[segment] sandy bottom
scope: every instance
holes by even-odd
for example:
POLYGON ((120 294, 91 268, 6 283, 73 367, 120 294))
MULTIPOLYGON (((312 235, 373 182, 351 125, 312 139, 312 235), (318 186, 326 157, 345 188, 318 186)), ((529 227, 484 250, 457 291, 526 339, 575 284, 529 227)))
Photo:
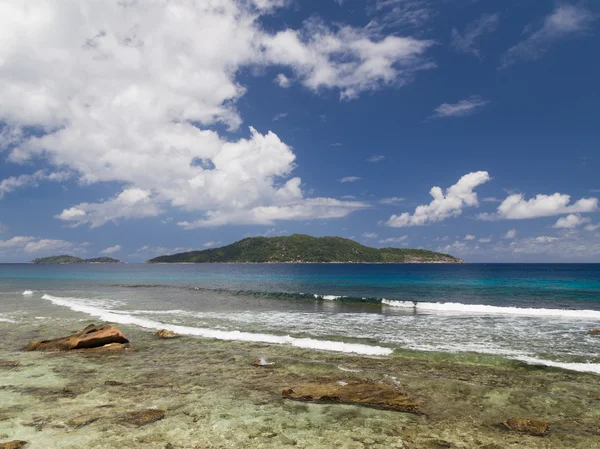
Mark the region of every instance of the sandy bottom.
POLYGON ((406 448, 410 449, 447 448, 600 448, 600 376, 531 366, 487 356, 406 352, 387 357, 361 357, 275 346, 185 338, 161 340, 141 328, 119 326, 135 345, 133 351, 111 354, 58 353, 24 353, 18 350, 32 339, 55 337, 75 331, 47 323, 28 328, 0 322, 0 442, 16 439, 29 441, 30 449, 105 448, 191 449, 196 448, 406 448), (333 382, 351 380, 374 380, 400 384, 427 412, 422 416, 350 405, 300 403, 281 398, 282 389, 311 381, 333 382), (498 425, 512 416, 549 421, 552 427, 548 436, 538 437, 509 432, 498 425), (124 419, 128 413, 149 408, 165 410, 164 419, 139 427, 124 419), (275 364, 269 367, 254 367, 249 362, 262 356, 275 364), (21 362, 16 368, 1 365, 10 359, 21 362))

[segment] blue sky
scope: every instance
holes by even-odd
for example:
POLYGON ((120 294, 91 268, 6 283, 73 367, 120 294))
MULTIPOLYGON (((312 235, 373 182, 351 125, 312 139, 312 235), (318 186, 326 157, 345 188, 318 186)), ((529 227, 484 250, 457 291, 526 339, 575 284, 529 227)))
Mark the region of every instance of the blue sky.
POLYGON ((162 254, 227 244, 247 236, 300 234, 345 236, 371 246, 419 247, 447 252, 473 262, 546 261, 600 262, 600 147, 599 89, 600 7, 594 2, 447 0, 290 0, 155 2, 150 7, 132 2, 40 2, 6 1, 0 5, 0 259, 8 263, 64 252, 89 257, 107 254, 134 263, 162 254))

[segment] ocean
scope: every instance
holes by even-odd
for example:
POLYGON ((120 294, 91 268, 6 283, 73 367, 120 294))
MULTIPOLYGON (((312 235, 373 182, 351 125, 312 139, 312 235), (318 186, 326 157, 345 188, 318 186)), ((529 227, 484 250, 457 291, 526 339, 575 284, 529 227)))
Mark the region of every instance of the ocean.
POLYGON ((53 265, 2 264, 0 268, 0 329, 33 329, 47 322, 71 331, 82 327, 80 322, 105 321, 135 326, 148 331, 165 328, 187 335, 204 338, 284 345, 312 350, 373 356, 391 356, 398 351, 420 351, 493 355, 537 365, 543 365, 600 374, 599 337, 587 333, 591 329, 600 327, 600 264, 467 264, 463 265, 425 264, 179 264, 53 265))

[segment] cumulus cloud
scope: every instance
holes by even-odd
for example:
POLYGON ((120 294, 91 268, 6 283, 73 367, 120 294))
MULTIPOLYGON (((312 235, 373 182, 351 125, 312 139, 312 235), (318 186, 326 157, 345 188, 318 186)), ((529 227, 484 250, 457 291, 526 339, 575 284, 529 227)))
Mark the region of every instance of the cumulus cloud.
POLYGON ((473 191, 476 187, 487 182, 491 179, 487 171, 479 171, 464 175, 457 183, 446 189, 445 195, 440 187, 434 187, 430 190, 430 194, 434 199, 427 205, 421 205, 416 208, 413 215, 406 212, 399 215, 392 215, 385 225, 393 227, 397 227, 420 226, 435 222, 439 222, 451 217, 455 217, 461 214, 464 207, 471 207, 478 206, 478 201, 477 194, 473 191))
POLYGON ((490 102, 479 96, 472 96, 467 99, 462 100, 454 104, 443 103, 435 109, 433 115, 429 118, 437 118, 458 117, 470 115, 476 112, 489 103, 490 102))
POLYGON ((40 253, 59 252, 67 251, 75 253, 80 253, 85 251, 86 244, 80 244, 58 239, 46 239, 30 236, 17 236, 4 240, 0 240, 0 255, 11 257, 18 257, 18 255, 23 253, 28 255, 40 253))
POLYGON ((383 155, 373 155, 367 159, 368 162, 373 163, 381 161, 385 159, 385 156, 383 155))
POLYGON ((18 248, 23 247, 36 238, 29 236, 17 236, 6 240, 0 240, 0 248, 4 249, 9 248, 18 248))
POLYGON ((573 229, 581 225, 591 222, 591 219, 582 217, 580 214, 570 214, 567 216, 559 218, 553 226, 554 228, 565 229, 573 229))
POLYGON ((588 225, 587 225, 583 228, 587 231, 595 231, 599 229, 600 229, 600 224, 590 224, 588 225))
POLYGON ((465 241, 471 241, 476 239, 475 235, 467 234, 464 238, 465 241))
POLYGON ((480 238, 478 241, 478 242, 483 243, 489 243, 493 240, 492 239, 491 237, 487 237, 485 238, 480 238))
POLYGON ((26 174, 18 176, 11 176, 0 181, 0 199, 4 198, 4 195, 20 188, 27 187, 36 187, 40 182, 45 181, 61 182, 66 180, 72 175, 68 172, 52 172, 48 173, 43 170, 40 170, 32 174, 26 174))
POLYGON ((72 243, 67 241, 54 239, 42 239, 40 240, 32 241, 26 244, 23 250, 27 253, 33 253, 53 251, 64 251, 71 250, 75 245, 72 243))
POLYGON ((361 235, 364 236, 362 237, 371 239, 379 237, 377 233, 370 233, 366 232, 361 235))
POLYGON ((217 246, 222 242, 218 241, 220 242, 214 241, 208 241, 204 243, 203 244, 202 246, 206 248, 211 248, 217 246))
POLYGON ((509 229, 504 236, 504 239, 511 240, 517 237, 517 233, 516 229, 509 229))
POLYGON ((513 194, 509 196, 499 205, 496 213, 492 214, 480 214, 479 218, 485 220, 512 219, 528 219, 566 214, 571 214, 591 212, 598 210, 598 198, 583 198, 570 205, 571 199, 569 195, 559 193, 555 193, 551 195, 539 194, 534 198, 526 200, 523 194, 513 194))
POLYGON ((235 103, 246 93, 237 76, 244 69, 277 67, 291 74, 276 77, 280 86, 288 86, 291 78, 315 94, 325 90, 336 92, 344 101, 387 86, 401 86, 411 81, 419 70, 434 67, 425 54, 434 43, 416 38, 377 34, 369 29, 342 25, 328 26, 313 18, 297 29, 283 28, 273 31, 264 29, 260 17, 287 3, 281 0, 186 2, 157 1, 150 6, 141 1, 71 2, 37 1, 34 15, 26 2, 7 0, 0 5, 0 27, 4 38, 0 42, 0 122, 5 124, 0 142, 13 164, 42 159, 50 165, 71 169, 83 184, 110 182, 122 186, 122 192, 144 192, 144 197, 133 204, 124 204, 122 194, 103 202, 88 201, 64 210, 56 216, 74 225, 85 223, 95 227, 120 218, 153 216, 170 207, 198 214, 198 223, 251 223, 288 219, 342 216, 365 206, 324 198, 306 198, 298 178, 292 178, 295 156, 292 149, 271 132, 259 132, 252 127, 247 137, 235 140, 222 136, 214 125, 224 125, 234 131, 243 123, 235 103))
POLYGON ((291 86, 292 82, 285 74, 281 73, 279 73, 275 78, 275 80, 274 80, 276 84, 283 88, 287 88, 291 86))
POLYGON ((480 52, 476 45, 476 40, 481 36, 496 30, 499 22, 499 14, 484 14, 477 20, 467 26, 463 34, 461 34, 455 27, 452 31, 452 46, 456 51, 464 53, 470 53, 476 56, 477 58, 482 59, 480 52))
POLYGON ((521 60, 536 60, 541 58, 552 45, 558 41, 574 36, 581 35, 586 31, 597 17, 590 11, 581 5, 567 4, 559 4, 552 13, 545 17, 542 26, 532 33, 524 40, 509 49, 507 53, 504 57, 500 68, 503 69, 508 67, 521 60))
POLYGON ((90 224, 92 228, 100 226, 109 221, 113 221, 119 218, 138 218, 156 216, 162 212, 157 205, 150 191, 137 188, 130 188, 125 190, 110 200, 100 203, 82 203, 78 205, 64 210, 55 217, 61 220, 69 222, 74 226, 78 226, 82 224, 90 224))
POLYGON ((121 250, 121 246, 117 244, 113 246, 105 248, 104 250, 100 251, 100 254, 104 254, 106 255, 115 253, 120 251, 121 250))
POLYGON ((355 182, 361 179, 361 177, 353 176, 348 176, 346 177, 340 178, 338 181, 341 183, 348 183, 355 182))

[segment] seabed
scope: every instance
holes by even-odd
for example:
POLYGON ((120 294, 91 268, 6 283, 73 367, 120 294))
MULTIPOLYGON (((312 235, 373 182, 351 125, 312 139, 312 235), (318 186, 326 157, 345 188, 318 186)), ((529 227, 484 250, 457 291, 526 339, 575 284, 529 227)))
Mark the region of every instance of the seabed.
POLYGON ((441 449, 446 448, 574 448, 591 449, 600 447, 600 376, 529 365, 496 357, 401 351, 387 357, 370 357, 305 350, 284 346, 210 340, 187 337, 164 340, 141 328, 118 325, 134 345, 132 350, 118 353, 44 353, 19 351, 31 340, 66 335, 79 329, 64 329, 54 322, 27 327, 0 322, 0 441, 28 440, 28 449, 133 448, 164 449, 255 448, 441 449), (423 415, 353 405, 293 401, 283 396, 282 390, 309 383, 347 383, 355 381, 385 382, 403 389, 422 409, 423 415), (543 437, 508 431, 501 423, 514 416, 549 422, 549 432, 543 437), (151 411, 149 419, 136 413, 150 409, 164 410, 164 415, 151 411), (274 365, 254 366, 251 362, 263 357, 274 365), (18 360, 17 367, 4 363, 18 360))

